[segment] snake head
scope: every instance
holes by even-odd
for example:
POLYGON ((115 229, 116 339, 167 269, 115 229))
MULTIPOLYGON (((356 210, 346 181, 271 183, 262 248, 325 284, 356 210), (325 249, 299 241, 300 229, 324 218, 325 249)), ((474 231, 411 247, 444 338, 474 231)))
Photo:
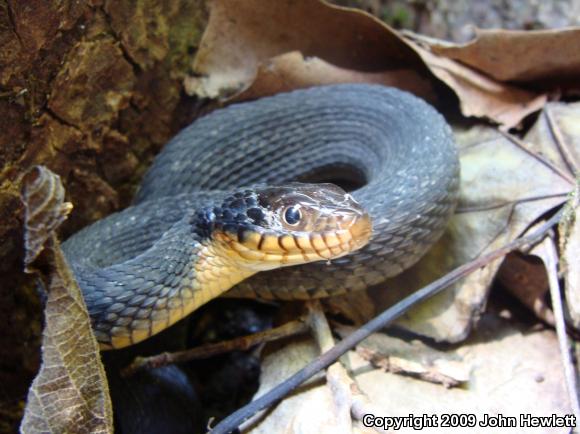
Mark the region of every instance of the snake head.
POLYGON ((221 205, 213 208, 211 212, 212 228, 211 237, 221 245, 221 254, 254 271, 259 271, 323 260, 329 260, 343 256, 362 247, 369 241, 372 230, 371 220, 368 214, 354 199, 350 194, 333 184, 313 184, 291 183, 283 186, 258 186, 237 191, 223 201, 221 205))

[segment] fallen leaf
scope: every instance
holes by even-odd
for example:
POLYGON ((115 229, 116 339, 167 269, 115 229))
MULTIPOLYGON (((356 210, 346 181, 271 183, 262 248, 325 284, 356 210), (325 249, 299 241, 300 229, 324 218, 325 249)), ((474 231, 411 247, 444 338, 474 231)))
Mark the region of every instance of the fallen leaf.
POLYGON ((368 14, 359 10, 333 6, 318 0, 283 0, 267 3, 251 0, 240 3, 233 0, 216 0, 210 3, 210 18, 193 66, 196 75, 185 80, 187 92, 203 97, 229 99, 247 91, 248 95, 240 98, 255 98, 279 91, 320 84, 366 81, 379 82, 415 92, 424 97, 425 80, 430 80, 434 86, 441 81, 458 96, 463 115, 490 119, 508 128, 515 126, 527 115, 541 108, 546 103, 546 96, 497 81, 463 64, 431 52, 428 45, 420 46, 416 40, 406 39, 385 24, 368 14), (302 52, 303 60, 292 52, 302 52), (309 65, 309 58, 317 59, 309 65))
MULTIPOLYGON (((560 365, 558 341, 554 332, 549 330, 531 330, 487 313, 481 326, 461 347, 445 351, 435 350, 424 345, 419 346, 397 343, 392 339, 381 334, 372 335, 370 342, 364 341, 360 345, 373 345, 384 350, 392 349, 398 356, 406 359, 423 358, 432 362, 443 359, 449 362, 455 361, 470 369, 469 381, 460 388, 450 388, 401 375, 395 375, 373 367, 356 352, 351 351, 343 358, 350 374, 360 389, 367 397, 374 414, 379 417, 383 416, 438 415, 440 422, 442 414, 473 414, 481 422, 485 415, 502 415, 519 418, 520 414, 543 416, 572 414, 566 399, 565 383, 560 365), (541 396, 542 400, 522 400, 521 396, 541 396)), ((336 417, 332 412, 332 387, 319 375, 277 405, 247 422, 241 429, 246 434, 281 432, 288 434, 321 432, 332 432, 336 417)), ((318 351, 313 341, 301 339, 282 345, 270 346, 262 367, 260 388, 255 397, 259 397, 317 356, 318 351)), ((352 432, 374 433, 353 419, 352 432)), ((448 433, 450 428, 437 427, 426 429, 430 433, 448 433)), ((497 428, 482 428, 478 426, 476 432, 497 432, 497 428)), ((547 429, 545 433, 565 433, 564 429, 547 429)), ((520 427, 518 419, 518 432, 539 432, 520 427)), ((463 369, 453 371, 465 375, 463 369)))
POLYGON ((535 313, 538 318, 551 325, 555 325, 553 312, 546 299, 546 295, 549 291, 548 278, 544 264, 532 255, 524 255, 517 253, 508 254, 498 271, 497 278, 504 288, 517 298, 522 304, 535 313))
POLYGON ((379 20, 364 12, 330 5, 318 0, 281 0, 274 2, 251 0, 240 2, 233 0, 216 0, 209 4, 210 18, 194 62, 193 68, 199 78, 199 86, 187 86, 201 96, 210 97, 230 97, 243 91, 255 80, 260 64, 276 56, 299 50, 306 58, 317 57, 339 68, 364 72, 375 72, 396 69, 421 69, 421 62, 409 47, 393 31, 385 31, 386 27, 379 20))
POLYGON ((432 73, 452 89, 459 99, 462 115, 492 120, 507 129, 517 126, 523 118, 541 109, 547 101, 547 95, 528 91, 494 80, 479 72, 452 60, 435 54, 426 47, 422 47, 418 44, 411 42, 415 50, 427 65, 432 73))
MULTIPOLYGON (((504 244, 520 235, 538 218, 551 209, 563 203, 573 186, 571 180, 531 151, 508 139, 492 128, 476 126, 467 130, 455 130, 460 154, 461 170, 461 188, 458 209, 442 239, 432 248, 422 260, 410 269, 370 291, 377 311, 381 311, 403 297, 428 284, 452 269, 504 244)), ((472 274, 435 297, 408 312, 398 323, 412 331, 439 341, 457 342, 465 339, 485 307, 489 290, 501 261, 498 260, 472 274)), ((536 145, 549 148, 549 142, 536 145)), ((548 149, 541 148, 547 154, 548 149)))
POLYGON ((79 288, 65 259, 54 231, 65 218, 71 207, 64 202, 64 191, 59 177, 44 167, 36 166, 26 178, 23 196, 26 212, 26 246, 32 246, 32 253, 27 252, 27 260, 34 260, 40 250, 38 246, 46 246, 49 256, 50 272, 45 311, 45 325, 42 341, 42 365, 28 392, 27 402, 21 428, 21 433, 112 433, 112 412, 105 373, 101 361, 97 342, 92 332, 88 313, 79 288))
POLYGON ((528 31, 506 30, 492 30, 476 29, 476 38, 468 43, 459 45, 434 43, 431 48, 434 53, 463 63, 499 81, 526 84, 539 88, 547 89, 580 90, 580 28, 567 28, 569 29, 528 31))
MULTIPOLYGON (((295 51, 277 56, 260 63, 255 79, 248 88, 235 97, 234 101, 248 100, 316 85, 343 83, 370 83, 396 87, 420 96, 429 101, 435 101, 436 97, 430 81, 411 69, 400 69, 381 72, 367 72, 343 68, 336 66, 316 57, 305 58, 299 51, 295 51)), ((204 81, 197 78, 189 77, 185 82, 186 91, 190 94, 205 94, 204 87, 198 88, 204 81)))

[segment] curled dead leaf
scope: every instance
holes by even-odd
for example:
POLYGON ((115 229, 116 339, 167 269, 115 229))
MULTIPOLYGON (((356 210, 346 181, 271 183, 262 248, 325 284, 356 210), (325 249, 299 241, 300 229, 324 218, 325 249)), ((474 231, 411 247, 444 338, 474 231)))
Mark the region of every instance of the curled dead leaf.
MULTIPOLYGON (((400 69, 378 72, 368 72, 349 69, 339 67, 317 57, 311 57, 305 58, 300 51, 292 51, 269 59, 259 64, 255 79, 248 87, 234 98, 235 101, 247 100, 317 85, 344 83, 370 83, 396 87, 412 93, 432 102, 436 100, 435 94, 430 81, 412 69, 400 69)), ((185 81, 185 87, 188 94, 204 94, 204 78, 188 77, 185 81)))
POLYGON ((185 83, 188 93, 211 98, 229 99, 233 97, 254 98, 280 91, 321 84, 364 81, 399 87, 429 99, 430 87, 442 82, 457 95, 464 115, 490 119, 507 128, 513 127, 529 114, 541 108, 546 103, 546 96, 503 83, 464 64, 430 51, 429 46, 409 37, 405 38, 385 24, 370 15, 358 10, 333 6, 318 0, 282 0, 274 2, 216 0, 210 3, 210 19, 193 66, 196 76, 188 78, 185 83))
POLYGON ((435 54, 426 47, 410 42, 434 75, 452 89, 459 99, 462 115, 492 120, 507 129, 518 125, 524 117, 541 109, 547 101, 547 96, 524 90, 495 80, 469 67, 445 57, 435 54))
POLYGON ((525 83, 537 88, 572 90, 580 90, 580 28, 566 28, 568 29, 527 31, 507 30, 492 30, 476 29, 476 39, 466 44, 434 44, 430 47, 434 53, 458 61, 502 82, 525 83))
POLYGON ((25 271, 31 271, 29 267, 43 249, 47 241, 57 227, 65 220, 72 209, 72 204, 64 201, 65 193, 59 176, 43 166, 34 166, 25 176, 23 181, 24 185, 22 195, 25 208, 25 228, 24 237, 26 254, 25 259, 25 271))
POLYGON ((21 433, 112 433, 112 412, 105 373, 101 361, 97 342, 92 332, 89 316, 81 292, 61 250, 55 231, 71 209, 71 205, 64 202, 64 189, 58 176, 45 167, 34 168, 25 179, 22 197, 26 210, 26 249, 31 248, 26 253, 27 262, 33 260, 44 247, 48 251, 51 271, 48 279, 48 289, 45 311, 45 325, 42 341, 42 365, 28 392, 27 402, 21 428, 21 433))
MULTIPOLYGON (((333 74, 342 69, 348 74, 388 71, 394 69, 412 69, 421 73, 422 67, 420 60, 395 32, 389 30, 377 19, 362 11, 330 5, 318 0, 282 0, 274 2, 264 2, 257 0, 238 2, 234 0, 217 0, 211 2, 209 23, 203 36, 193 67, 198 77, 197 86, 189 86, 190 92, 194 91, 198 96, 228 98, 245 90, 255 81, 260 65, 266 68, 269 60, 284 54, 299 51, 305 58, 316 57, 333 66, 333 74)), ((325 76, 311 77, 321 81, 317 84, 323 84, 325 76)))

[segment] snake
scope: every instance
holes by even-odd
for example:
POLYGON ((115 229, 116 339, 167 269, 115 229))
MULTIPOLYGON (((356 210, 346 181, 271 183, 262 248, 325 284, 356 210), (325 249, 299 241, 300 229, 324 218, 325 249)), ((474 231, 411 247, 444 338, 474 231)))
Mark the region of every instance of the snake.
POLYGON ((145 174, 131 206, 78 231, 63 243, 63 250, 83 294, 95 335, 102 349, 122 348, 147 339, 180 320, 210 300, 221 295, 281 300, 310 299, 343 294, 376 286, 414 265, 442 235, 456 206, 459 187, 459 159, 452 132, 444 117, 425 101, 405 91, 374 84, 339 84, 310 87, 222 107, 192 122, 165 145, 145 174))

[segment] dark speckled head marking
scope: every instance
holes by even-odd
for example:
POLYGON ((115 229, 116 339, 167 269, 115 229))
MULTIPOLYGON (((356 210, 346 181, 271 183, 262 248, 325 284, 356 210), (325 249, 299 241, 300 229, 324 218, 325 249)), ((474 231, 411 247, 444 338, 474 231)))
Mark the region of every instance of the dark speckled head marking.
POLYGON ((199 231, 220 242, 230 250, 229 258, 238 261, 241 267, 249 267, 253 270, 265 270, 293 264, 333 259, 344 255, 359 248, 368 242, 371 234, 371 226, 370 217, 350 195, 340 188, 332 184, 313 184, 292 183, 282 186, 257 186, 250 189, 239 190, 225 198, 220 205, 201 211, 195 221, 204 226, 199 231))

